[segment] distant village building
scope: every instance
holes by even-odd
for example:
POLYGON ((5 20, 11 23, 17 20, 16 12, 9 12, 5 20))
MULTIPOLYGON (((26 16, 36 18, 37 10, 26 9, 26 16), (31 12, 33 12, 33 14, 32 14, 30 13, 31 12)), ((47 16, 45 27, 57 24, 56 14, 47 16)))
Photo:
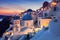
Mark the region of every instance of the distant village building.
POLYGON ((52 7, 51 5, 51 9, 49 15, 53 17, 58 16, 60 15, 60 6, 60 1, 58 0, 53 0, 51 3, 52 7), (58 3, 57 1, 58 1, 59 1, 58 3))
POLYGON ((60 0, 51 0, 54 2, 60 2, 60 0))

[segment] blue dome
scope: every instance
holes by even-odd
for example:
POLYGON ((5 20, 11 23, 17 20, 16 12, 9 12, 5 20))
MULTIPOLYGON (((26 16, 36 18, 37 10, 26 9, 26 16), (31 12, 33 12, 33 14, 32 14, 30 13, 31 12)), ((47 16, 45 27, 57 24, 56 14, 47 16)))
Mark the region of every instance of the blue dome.
POLYGON ((14 20, 20 19, 20 17, 18 16, 14 16, 14 20))
POLYGON ((27 12, 32 12, 33 10, 32 9, 28 9, 27 12))
POLYGON ((32 19, 31 15, 27 13, 28 14, 23 15, 22 20, 32 20, 32 19))

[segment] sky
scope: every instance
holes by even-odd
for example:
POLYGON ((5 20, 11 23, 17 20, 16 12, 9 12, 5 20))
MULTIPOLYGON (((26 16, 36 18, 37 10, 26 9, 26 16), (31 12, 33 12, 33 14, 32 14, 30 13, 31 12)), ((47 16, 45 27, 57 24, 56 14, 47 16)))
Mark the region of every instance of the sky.
POLYGON ((11 15, 9 14, 16 14, 24 11, 28 9, 32 9, 33 10, 39 9, 42 5, 44 1, 46 1, 50 2, 52 0, 0 0, 0 15, 3 14, 3 15, 7 14, 11 15))

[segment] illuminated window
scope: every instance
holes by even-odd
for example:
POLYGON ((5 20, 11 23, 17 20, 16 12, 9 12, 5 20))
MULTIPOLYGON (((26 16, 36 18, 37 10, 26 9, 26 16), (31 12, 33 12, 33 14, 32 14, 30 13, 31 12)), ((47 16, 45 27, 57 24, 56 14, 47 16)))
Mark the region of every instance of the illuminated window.
POLYGON ((54 6, 58 3, 55 2, 51 2, 51 6, 54 6))

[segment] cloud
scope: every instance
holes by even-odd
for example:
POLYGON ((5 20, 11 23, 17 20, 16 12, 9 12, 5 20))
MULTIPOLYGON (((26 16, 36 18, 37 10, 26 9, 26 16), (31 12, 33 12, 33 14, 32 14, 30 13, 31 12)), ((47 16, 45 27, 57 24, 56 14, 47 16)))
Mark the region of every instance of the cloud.
POLYGON ((0 6, 0 15, 3 14, 10 14, 8 15, 12 14, 15 14, 25 11, 25 8, 22 7, 17 5, 2 5, 4 6, 0 6))
POLYGON ((8 9, 9 8, 0 7, 0 10, 4 9, 8 9))

